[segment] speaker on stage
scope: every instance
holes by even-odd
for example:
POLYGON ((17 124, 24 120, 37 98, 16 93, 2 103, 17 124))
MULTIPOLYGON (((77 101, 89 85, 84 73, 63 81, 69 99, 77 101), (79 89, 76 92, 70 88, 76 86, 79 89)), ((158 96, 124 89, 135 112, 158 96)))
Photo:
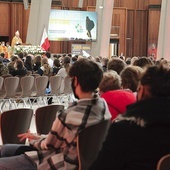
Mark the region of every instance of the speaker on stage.
POLYGON ((23 0, 24 8, 26 11, 29 7, 29 3, 28 0, 23 0))

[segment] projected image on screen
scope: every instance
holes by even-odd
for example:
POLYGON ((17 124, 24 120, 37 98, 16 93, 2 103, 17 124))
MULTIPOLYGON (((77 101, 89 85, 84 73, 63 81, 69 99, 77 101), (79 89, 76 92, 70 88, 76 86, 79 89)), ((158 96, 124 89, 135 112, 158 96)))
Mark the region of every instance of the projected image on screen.
POLYGON ((48 36, 49 40, 60 41, 70 41, 68 40, 77 41, 96 41, 97 27, 97 14, 96 12, 82 11, 61 10, 58 10, 52 9, 50 13, 48 31, 48 36))

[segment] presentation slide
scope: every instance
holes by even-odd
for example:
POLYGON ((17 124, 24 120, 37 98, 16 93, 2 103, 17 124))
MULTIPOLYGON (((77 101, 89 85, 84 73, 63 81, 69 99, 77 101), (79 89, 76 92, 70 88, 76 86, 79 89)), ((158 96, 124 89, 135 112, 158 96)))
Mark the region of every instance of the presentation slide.
POLYGON ((79 41, 77 40, 84 41, 96 41, 97 27, 97 14, 96 12, 82 11, 62 10, 60 10, 52 9, 50 13, 48 31, 48 36, 49 40, 54 41, 68 41, 70 40, 75 41, 73 40, 79 41))

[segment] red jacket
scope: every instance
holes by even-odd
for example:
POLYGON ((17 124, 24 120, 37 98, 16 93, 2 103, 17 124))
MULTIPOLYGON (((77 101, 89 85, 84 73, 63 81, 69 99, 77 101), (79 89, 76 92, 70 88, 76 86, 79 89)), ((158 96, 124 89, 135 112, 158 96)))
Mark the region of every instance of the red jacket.
POLYGON ((121 114, 125 112, 126 111, 126 107, 131 104, 135 102, 136 100, 136 98, 134 94, 129 90, 125 90, 121 89, 122 90, 117 90, 109 91, 107 92, 102 94, 101 97, 105 99, 108 105, 110 112, 112 116, 112 120, 117 117, 118 114, 121 114))

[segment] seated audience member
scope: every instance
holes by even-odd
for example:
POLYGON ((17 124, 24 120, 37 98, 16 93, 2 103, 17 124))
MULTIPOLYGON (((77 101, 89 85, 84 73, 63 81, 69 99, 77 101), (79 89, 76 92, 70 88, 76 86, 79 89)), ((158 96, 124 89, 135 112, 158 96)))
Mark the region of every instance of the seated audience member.
POLYGON ((123 89, 129 89, 133 92, 135 93, 137 90, 138 85, 143 72, 145 71, 140 67, 138 66, 129 66, 127 67, 123 70, 122 71, 120 74, 121 80, 122 78, 122 85, 123 89))
POLYGON ((133 65, 136 66, 138 66, 144 69, 145 69, 150 66, 154 65, 154 64, 150 58, 146 57, 142 57, 138 58, 138 59, 134 61, 133 65))
POLYGON ((10 73, 14 76, 22 76, 20 77, 25 76, 27 75, 27 70, 24 66, 24 65, 23 61, 19 60, 17 60, 14 65, 15 70, 12 70, 14 71, 10 73))
POLYGON ((39 55, 35 56, 35 57, 33 61, 34 65, 33 63, 33 70, 35 73, 40 69, 41 65, 41 59, 42 59, 40 55, 39 55))
POLYGON ((134 104, 128 107, 126 112, 118 117, 112 124, 107 137, 99 154, 97 159, 89 169, 92 170, 105 170, 103 169, 112 170, 128 170, 156 170, 157 163, 161 157, 165 155, 170 153, 170 108, 170 69, 166 67, 150 66, 144 73, 142 77, 138 88, 137 99, 138 101, 134 104))
POLYGON ((41 61, 41 66, 38 70, 37 73, 41 75, 42 77, 42 75, 46 76, 50 76, 52 73, 52 69, 49 64, 48 61, 48 59, 47 58, 43 58, 41 61))
POLYGON ((0 59, 2 60, 3 64, 7 65, 10 61, 8 58, 5 58, 5 53, 0 53, 0 59))
POLYGON ((14 65, 15 63, 18 59, 18 57, 16 56, 11 56, 11 60, 7 65, 9 72, 9 74, 13 74, 12 73, 15 69, 14 65))
POLYGON ((60 69, 61 68, 59 59, 55 58, 53 63, 52 74, 53 76, 57 74, 60 69))
POLYGON ((126 66, 126 65, 125 61, 119 58, 114 58, 110 60, 109 59, 108 66, 108 70, 113 70, 117 72, 119 75, 120 73, 126 66))
POLYGON ((103 74, 103 77, 99 85, 99 87, 100 95, 101 95, 106 92, 108 91, 120 89, 122 88, 121 85, 121 78, 117 73, 116 71, 110 70, 106 72, 103 74))
POLYGON ((0 60, 0 76, 1 76, 9 74, 9 71, 7 66, 3 64, 2 60, 0 60))
POLYGON ((11 156, 15 154, 14 151, 20 146, 14 144, 2 145, 1 150, 0 169, 20 169, 24 170, 29 169, 33 170, 38 169, 44 170, 49 169, 65 169, 69 170, 78 169, 78 163, 76 143, 76 139, 79 132, 85 128, 98 123, 106 119, 109 120, 111 116, 107 106, 104 100, 99 97, 95 92, 102 78, 103 73, 100 67, 95 63, 86 59, 82 59, 78 61, 70 68, 69 75, 72 79, 72 84, 71 84, 75 97, 77 97, 78 101, 69 106, 66 110, 62 111, 56 118, 49 133, 46 137, 39 136, 31 133, 26 133, 18 135, 22 140, 28 137, 30 144, 38 151, 25 152, 24 154, 16 156, 11 156), (8 155, 10 155, 10 157, 2 157, 8 155))
POLYGON ((32 72, 33 70, 33 64, 32 57, 28 55, 27 55, 25 60, 24 65, 25 66, 27 70, 32 72))
POLYGON ((53 66, 53 59, 51 58, 51 54, 48 50, 45 54, 46 58, 47 57, 49 65, 52 69, 53 66))
POLYGON ((131 65, 133 65, 136 60, 138 60, 139 57, 135 56, 134 55, 131 59, 131 65))
POLYGON ((69 70, 71 66, 70 61, 71 61, 70 57, 66 56, 65 58, 64 56, 63 65, 64 67, 59 70, 57 74, 57 75, 61 76, 62 80, 61 79, 60 93, 63 93, 64 89, 64 78, 68 76, 69 70))
POLYGON ((107 70, 107 67, 109 60, 107 57, 103 57, 102 60, 102 67, 104 72, 108 71, 107 70))
POLYGON ((104 73, 103 79, 102 80, 99 86, 101 97, 104 98, 108 105, 110 113, 111 113, 112 117, 111 119, 113 120, 114 119, 120 114, 124 113, 126 111, 126 107, 131 104, 135 102, 136 100, 136 98, 134 94, 129 90, 125 90, 121 89, 121 80, 119 75, 114 71, 110 70, 110 71, 104 73))

